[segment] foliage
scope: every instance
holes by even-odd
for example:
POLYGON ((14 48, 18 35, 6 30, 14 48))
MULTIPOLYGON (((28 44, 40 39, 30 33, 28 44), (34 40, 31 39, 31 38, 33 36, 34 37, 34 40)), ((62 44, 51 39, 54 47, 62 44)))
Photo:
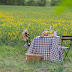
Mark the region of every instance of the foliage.
MULTIPOLYGON (((36 7, 20 6, 0 6, 0 72, 55 72, 53 71, 58 72, 71 72, 72 70, 72 64, 71 62, 70 64, 66 58, 66 60, 63 64, 63 62, 58 63, 60 62, 55 62, 45 61, 29 63, 26 60, 25 54, 28 50, 28 48, 25 48, 24 45, 25 42, 23 40, 21 34, 23 31, 24 30, 27 28, 29 32, 31 39, 32 42, 33 38, 41 34, 41 33, 46 27, 49 31, 49 29, 51 25, 53 30, 55 27, 58 32, 57 34, 60 36, 65 35, 63 34, 67 35, 65 34, 69 35, 72 34, 72 27, 71 23, 72 25, 71 19, 72 21, 72 12, 71 12, 72 10, 66 9, 68 10, 65 10, 64 14, 62 14, 59 16, 58 16, 54 14, 53 15, 53 10, 58 7, 36 7)), ((71 48, 68 54, 71 61, 72 62, 72 48, 71 48)))
POLYGON ((62 0, 51 0, 51 6, 54 6, 59 5, 59 2, 60 4, 62 0))
POLYGON ((26 44, 25 43, 22 38, 21 33, 22 35, 23 30, 28 29, 31 39, 31 41, 32 41, 34 37, 41 35, 41 34, 46 27, 49 31, 50 25, 54 31, 54 29, 55 27, 58 32, 57 34, 60 36, 65 35, 70 35, 72 34, 71 30, 72 32, 71 18, 72 20, 71 14, 72 14, 71 10, 68 10, 68 9, 60 16, 56 16, 58 15, 53 14, 53 9, 54 11, 55 7, 50 8, 52 7, 27 7, 29 6, 25 7, 19 6, 20 7, 14 6, 0 6, 0 42, 1 42, 0 44, 3 43, 7 45, 15 46, 17 44, 22 45, 26 44))
POLYGON ((14 0, 6 0, 6 5, 14 5, 14 0))
POLYGON ((27 0, 29 1, 25 2, 25 5, 28 6, 46 6, 46 0, 41 0, 43 1, 39 0, 35 1, 37 0, 27 0))
POLYGON ((64 0, 58 5, 60 6, 56 9, 56 13, 59 14, 65 10, 67 8, 72 9, 72 0, 64 0))
POLYGON ((34 6, 55 6, 59 5, 64 6, 72 6, 72 1, 70 0, 0 0, 0 4, 3 5, 21 5, 34 6))
POLYGON ((35 5, 35 1, 33 0, 29 0, 27 3, 28 6, 34 6, 35 5))
POLYGON ((16 2, 16 5, 24 5, 25 1, 26 0, 16 0, 15 4, 16 2))
POLYGON ((0 4, 7 5, 21 5, 34 6, 44 6, 48 5, 50 6, 53 5, 51 6, 56 5, 61 1, 59 0, 0 0, 0 4))
POLYGON ((0 0, 0 4, 7 5, 24 5, 25 0, 0 0))
POLYGON ((42 1, 37 1, 37 6, 46 6, 46 0, 40 0, 42 1))

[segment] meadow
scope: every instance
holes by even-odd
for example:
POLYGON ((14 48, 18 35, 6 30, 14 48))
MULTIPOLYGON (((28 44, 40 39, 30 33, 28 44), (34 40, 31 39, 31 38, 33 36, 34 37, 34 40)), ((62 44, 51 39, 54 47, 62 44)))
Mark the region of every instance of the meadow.
MULTIPOLYGON (((34 63, 35 62, 31 63, 27 63, 25 57, 25 53, 27 52, 28 48, 25 48, 24 45, 26 42, 24 42, 21 35, 24 30, 27 29, 28 29, 29 35, 30 33, 31 43, 33 39, 33 38, 42 34, 40 33, 44 31, 44 29, 48 29, 49 31, 50 25, 54 31, 55 28, 58 32, 57 34, 61 37, 63 35, 72 35, 72 9, 68 9, 68 8, 66 9, 60 14, 59 15, 57 14, 56 13, 57 6, 49 7, 43 7, 27 6, 6 6, 0 5, 0 71, 3 72, 8 72, 6 71, 13 72, 25 72, 23 71, 28 72, 28 71, 31 72, 54 72, 54 68, 55 70, 55 72, 67 72, 72 71, 72 64, 68 62, 68 60, 65 61, 65 63, 58 63, 54 62, 54 63, 47 61, 45 61, 34 63)), ((69 53, 69 56, 72 62, 72 48, 69 53)))

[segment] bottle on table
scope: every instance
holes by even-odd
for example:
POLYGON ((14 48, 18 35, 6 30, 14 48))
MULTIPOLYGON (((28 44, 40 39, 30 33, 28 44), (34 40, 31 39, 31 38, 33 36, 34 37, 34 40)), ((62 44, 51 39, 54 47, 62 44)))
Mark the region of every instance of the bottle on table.
POLYGON ((56 37, 57 36, 57 32, 54 28, 54 36, 56 37))
POLYGON ((50 36, 52 36, 53 30, 51 29, 51 25, 50 27, 50 31, 49 29, 50 36))

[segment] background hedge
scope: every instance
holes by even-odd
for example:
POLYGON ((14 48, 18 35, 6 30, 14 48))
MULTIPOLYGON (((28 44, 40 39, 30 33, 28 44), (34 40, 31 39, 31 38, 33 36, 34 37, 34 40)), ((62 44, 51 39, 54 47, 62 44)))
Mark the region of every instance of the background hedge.
POLYGON ((61 0, 0 0, 0 5, 18 5, 31 6, 55 6, 59 4, 61 0))

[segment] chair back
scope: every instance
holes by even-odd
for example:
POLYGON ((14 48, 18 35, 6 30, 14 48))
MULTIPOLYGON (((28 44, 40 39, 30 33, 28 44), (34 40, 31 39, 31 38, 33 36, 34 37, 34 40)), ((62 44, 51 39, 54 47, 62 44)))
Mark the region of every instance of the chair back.
POLYGON ((62 40, 61 44, 64 42, 62 41, 66 41, 70 40, 70 48, 72 44, 72 35, 62 35, 61 42, 62 40))

